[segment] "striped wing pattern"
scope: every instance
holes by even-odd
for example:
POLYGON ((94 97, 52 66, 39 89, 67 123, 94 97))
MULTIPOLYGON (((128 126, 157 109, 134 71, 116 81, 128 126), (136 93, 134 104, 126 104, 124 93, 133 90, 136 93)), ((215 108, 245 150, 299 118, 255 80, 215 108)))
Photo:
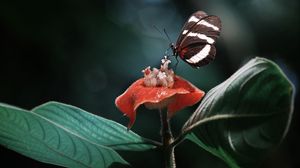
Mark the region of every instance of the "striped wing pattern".
POLYGON ((178 39, 176 43, 175 49, 175 53, 179 55, 181 59, 182 59, 189 64, 194 67, 198 68, 209 63, 215 58, 216 50, 214 45, 217 38, 219 37, 221 29, 221 21, 219 17, 211 15, 207 15, 204 11, 197 11, 191 16, 185 24, 178 39))

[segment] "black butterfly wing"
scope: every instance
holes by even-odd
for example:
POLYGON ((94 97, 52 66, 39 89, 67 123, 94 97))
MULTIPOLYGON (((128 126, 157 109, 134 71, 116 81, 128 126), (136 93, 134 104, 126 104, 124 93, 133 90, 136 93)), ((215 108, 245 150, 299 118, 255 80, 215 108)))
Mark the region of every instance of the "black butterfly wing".
POLYGON ((214 46, 215 41, 219 37, 221 29, 221 22, 219 17, 211 15, 209 16, 201 15, 204 17, 198 17, 199 19, 193 14, 187 22, 184 27, 177 41, 176 46, 177 52, 182 59, 194 67, 199 67, 207 64, 215 58, 216 50, 214 46), (191 24, 191 20, 196 21, 191 24))
POLYGON ((214 44, 217 38, 219 37, 221 29, 221 22, 220 18, 216 16, 211 15, 205 17, 201 19, 189 29, 187 29, 183 30, 181 36, 177 41, 176 45, 180 48, 185 48, 185 47, 194 43, 201 43, 206 44, 206 43, 210 44, 214 44))
POLYGON ((179 41, 180 43, 184 37, 184 33, 185 35, 193 26, 197 24, 197 22, 201 20, 203 18, 207 16, 208 16, 205 12, 201 11, 198 11, 192 14, 184 25, 180 34, 180 35, 177 40, 177 45, 179 41))
POLYGON ((194 44, 182 49, 179 54, 182 59, 193 67, 196 68, 198 68, 205 65, 209 63, 213 60, 215 59, 216 50, 214 45, 206 44, 205 45, 201 44, 194 44))

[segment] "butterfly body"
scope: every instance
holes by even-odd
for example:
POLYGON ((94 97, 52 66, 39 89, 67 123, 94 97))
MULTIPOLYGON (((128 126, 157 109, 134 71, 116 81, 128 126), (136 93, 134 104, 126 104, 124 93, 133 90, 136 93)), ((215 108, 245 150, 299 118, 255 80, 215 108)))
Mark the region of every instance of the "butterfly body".
POLYGON ((191 65, 193 67, 198 68, 209 63, 215 58, 216 50, 214 45, 216 41, 220 34, 221 28, 221 22, 219 17, 211 15, 207 15, 204 11, 198 11, 193 14, 190 17, 183 27, 181 33, 178 38, 176 44, 170 44, 170 46, 173 51, 173 55, 177 57, 178 56, 184 61, 191 65))

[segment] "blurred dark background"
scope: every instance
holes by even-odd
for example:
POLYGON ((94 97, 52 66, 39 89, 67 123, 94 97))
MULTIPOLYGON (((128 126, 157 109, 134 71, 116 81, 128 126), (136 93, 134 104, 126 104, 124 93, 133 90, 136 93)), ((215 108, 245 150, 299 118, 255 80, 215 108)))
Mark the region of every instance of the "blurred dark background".
MULTIPOLYGON (((93 113, 116 121, 126 125, 128 120, 117 110, 114 104, 114 99, 119 95, 134 81, 142 76, 141 70, 148 66, 158 66, 161 59, 170 42, 152 26, 154 25, 160 29, 165 28, 173 41, 175 42, 183 24, 190 14, 198 10, 203 10, 208 13, 220 16, 223 23, 223 29, 220 38, 217 43, 217 54, 214 62, 200 69, 193 69, 181 61, 177 69, 177 73, 190 81, 203 90, 207 91, 227 78, 249 59, 256 56, 266 57, 278 63, 298 89, 299 75, 299 9, 299 0, 293 0, 230 0, 226 1, 220 0, 201 1, 191 0, 186 1, 156 0, 103 0, 93 1, 63 0, 59 1, 47 0, 42 1, 32 0, 25 1, 0 1, 0 39, 1 43, 0 56, 0 102, 6 103, 29 109, 51 100, 58 101, 74 105, 93 113)), ((276 150, 262 163, 262 167, 281 168, 288 168, 299 167, 299 127, 299 98, 296 92, 295 109, 290 131, 280 147, 276 150)), ((191 143, 186 142, 175 150, 178 168, 207 167, 226 168, 225 164, 220 160, 200 149, 191 143)), ((138 111, 137 120, 132 130, 143 136, 159 140, 159 117, 157 112, 147 110, 142 107, 138 111)), ((121 152, 122 156, 135 167, 159 167, 163 165, 159 151, 137 152, 128 153, 121 152)), ((7 164, 13 167, 21 163, 25 167, 56 167, 51 165, 40 163, 0 146, 1 165, 7 164)), ((176 132, 196 107, 191 107, 176 115, 172 120, 172 126, 176 132)))

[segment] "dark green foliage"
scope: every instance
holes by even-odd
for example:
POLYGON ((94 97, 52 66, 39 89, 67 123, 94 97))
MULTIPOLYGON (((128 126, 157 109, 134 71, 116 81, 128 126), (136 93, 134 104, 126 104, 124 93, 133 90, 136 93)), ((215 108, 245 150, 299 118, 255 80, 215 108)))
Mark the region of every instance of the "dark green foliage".
POLYGON ((153 148, 154 146, 145 144, 142 138, 131 131, 127 131, 125 127, 117 123, 94 115, 72 106, 54 102, 49 102, 29 111, 3 104, 0 105, 0 143, 8 148, 39 161, 67 167, 93 167, 102 168, 107 167, 115 162, 127 164, 114 149, 119 150, 126 150, 139 151, 153 148))
POLYGON ((279 67, 269 60, 261 58, 255 58, 250 61, 228 79, 208 92, 198 108, 195 112, 185 124, 183 128, 183 134, 188 134, 187 138, 199 145, 208 151, 222 159, 232 167, 254 167, 272 148, 280 143, 285 136, 288 130, 293 110, 293 86, 279 68, 279 67))

